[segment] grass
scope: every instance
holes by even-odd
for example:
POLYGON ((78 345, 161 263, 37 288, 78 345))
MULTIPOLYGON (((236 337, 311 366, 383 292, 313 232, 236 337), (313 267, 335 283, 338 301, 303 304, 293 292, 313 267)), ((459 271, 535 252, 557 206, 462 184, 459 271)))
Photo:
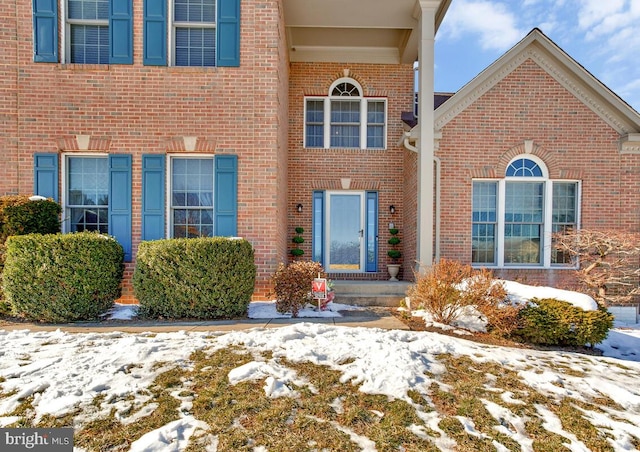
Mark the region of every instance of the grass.
MULTIPOLYGON (((192 436, 187 452, 204 451, 211 437, 216 437, 219 451, 253 451, 257 445, 271 451, 359 451, 363 447, 356 442, 365 439, 374 443, 377 451, 439 451, 438 441, 455 442, 457 452, 496 450, 495 442, 512 451, 522 450, 517 434, 525 434, 536 452, 553 452, 565 449, 569 440, 547 429, 538 407, 543 407, 557 417, 564 432, 574 436, 592 451, 612 451, 610 433, 590 423, 588 413, 607 413, 618 422, 625 422, 624 409, 604 396, 589 400, 567 397, 560 400, 541 393, 526 384, 518 373, 495 362, 478 362, 470 358, 444 354, 438 355, 438 363, 445 371, 425 375, 425 383, 412 389, 404 399, 390 399, 386 396, 362 393, 356 384, 341 381, 342 373, 331 368, 310 363, 291 362, 268 353, 256 356, 241 347, 220 349, 214 352, 198 351, 190 355, 191 366, 169 368, 169 363, 158 363, 157 369, 164 369, 143 392, 143 402, 128 394, 114 401, 98 395, 83 411, 79 408, 61 417, 44 416, 36 424, 32 396, 26 397, 14 411, 3 415, 20 417, 11 427, 54 427, 75 426, 75 445, 89 451, 125 451, 142 435, 180 418, 182 414, 192 416, 208 425, 210 431, 192 436), (264 378, 231 385, 228 372, 252 361, 263 361, 295 371, 298 384, 287 382, 289 389, 297 394, 293 397, 268 398, 264 391, 264 378)), ((578 379, 583 373, 563 364, 547 363, 555 371, 578 379)), ((0 402, 14 394, 0 392, 0 402)), ((632 437, 631 443, 640 445, 640 438, 632 437)))

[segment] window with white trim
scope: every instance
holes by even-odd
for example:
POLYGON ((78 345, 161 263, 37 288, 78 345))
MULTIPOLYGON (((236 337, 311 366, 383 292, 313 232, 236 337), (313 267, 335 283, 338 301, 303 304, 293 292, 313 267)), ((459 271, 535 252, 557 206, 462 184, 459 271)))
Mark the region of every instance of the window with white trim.
POLYGON ((109 175, 108 160, 106 156, 100 157, 78 156, 67 156, 65 164, 66 169, 65 218, 67 223, 64 229, 69 232, 97 231, 108 234, 109 184, 109 175))
POLYGON ((216 65, 216 0, 172 0, 173 10, 172 18, 173 60, 175 66, 199 66, 204 67, 216 65))
POLYGON ((387 104, 385 98, 364 98, 362 88, 355 80, 348 78, 341 78, 333 83, 329 91, 329 95, 324 97, 310 96, 305 98, 304 118, 305 122, 304 142, 306 148, 343 148, 366 149, 386 149, 386 112, 387 104))
POLYGON ((66 29, 68 62, 82 64, 108 64, 110 47, 109 36, 109 6, 110 0, 67 0, 66 7, 66 29))
POLYGON ((573 265, 571 258, 554 249, 552 238, 554 233, 577 229, 579 222, 579 194, 580 188, 579 181, 551 180, 542 161, 533 156, 516 157, 508 166, 503 180, 474 180, 472 198, 472 264, 489 266, 533 266, 544 267, 573 265))
POLYGON ((171 157, 170 180, 171 237, 181 238, 190 237, 209 237, 214 235, 214 157, 171 157))

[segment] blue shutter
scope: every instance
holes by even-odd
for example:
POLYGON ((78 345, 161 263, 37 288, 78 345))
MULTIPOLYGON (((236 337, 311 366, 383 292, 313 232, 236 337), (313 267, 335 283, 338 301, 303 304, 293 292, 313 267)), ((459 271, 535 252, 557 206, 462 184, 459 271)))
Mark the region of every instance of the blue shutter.
POLYGON ((110 64, 133 64, 133 22, 132 18, 133 14, 132 4, 132 0, 110 0, 109 23, 110 47, 110 56, 109 60, 110 64))
POLYGON ((142 168, 142 240, 155 240, 164 238, 165 232, 165 155, 143 155, 142 168))
POLYGON ((124 249, 125 255, 125 261, 130 262, 132 258, 132 243, 131 230, 132 226, 131 211, 131 186, 132 182, 131 171, 131 155, 109 155, 109 189, 108 220, 109 234, 115 237, 124 249))
POLYGON ((143 8, 144 10, 143 41, 143 65, 167 66, 167 11, 166 0, 144 0, 143 8))
POLYGON ((51 198, 58 202, 58 154, 54 153, 43 153, 34 155, 34 185, 33 194, 51 198))
POLYGON ((324 213, 325 193, 322 191, 314 191, 313 194, 312 217, 312 260, 324 264, 324 246, 325 238, 324 231, 325 217, 324 213))
POLYGON ((366 224, 365 228, 366 264, 366 272, 376 272, 378 265, 378 192, 366 192, 366 224))
POLYGON ((215 159, 215 230, 214 232, 216 236, 237 236, 237 174, 238 170, 237 163, 237 156, 233 155, 217 155, 215 159))
POLYGON ((34 62, 47 62, 54 63, 58 62, 58 17, 57 0, 33 0, 33 19, 34 41, 34 62))
POLYGON ((218 0, 217 31, 217 59, 216 66, 236 67, 240 65, 240 0, 218 0))

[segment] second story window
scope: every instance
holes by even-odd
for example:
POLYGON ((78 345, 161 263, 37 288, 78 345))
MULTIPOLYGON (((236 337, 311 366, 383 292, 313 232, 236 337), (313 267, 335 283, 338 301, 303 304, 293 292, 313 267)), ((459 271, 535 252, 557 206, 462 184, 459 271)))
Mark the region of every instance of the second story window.
POLYGON ((173 0, 173 22, 174 60, 176 66, 216 66, 216 0, 173 0))
POLYGON ((70 63, 89 64, 109 64, 109 0, 67 0, 67 45, 70 63))
POLYGON ((361 86, 354 80, 346 78, 335 81, 329 91, 329 97, 306 97, 305 102, 305 147, 311 148, 386 149, 386 100, 379 98, 364 98, 361 86))

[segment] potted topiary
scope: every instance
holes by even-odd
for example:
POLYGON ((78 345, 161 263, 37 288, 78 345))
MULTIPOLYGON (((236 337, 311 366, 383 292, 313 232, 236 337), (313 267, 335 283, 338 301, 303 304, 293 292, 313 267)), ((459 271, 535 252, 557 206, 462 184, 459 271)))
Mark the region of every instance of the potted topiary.
POLYGON ((304 250, 300 249, 300 244, 304 243, 304 237, 303 239, 302 234, 305 230, 301 227, 297 227, 295 228, 296 234, 293 238, 292 241, 295 245, 295 246, 291 251, 291 253, 296 259, 304 254, 304 250))
POLYGON ((388 243, 392 248, 388 250, 387 254, 391 258, 393 263, 387 265, 390 277, 389 281, 398 281, 397 276, 399 272, 401 266, 398 261, 402 254, 396 247, 401 241, 397 236, 400 230, 396 228, 390 228, 389 232, 392 236, 388 239, 388 243))

